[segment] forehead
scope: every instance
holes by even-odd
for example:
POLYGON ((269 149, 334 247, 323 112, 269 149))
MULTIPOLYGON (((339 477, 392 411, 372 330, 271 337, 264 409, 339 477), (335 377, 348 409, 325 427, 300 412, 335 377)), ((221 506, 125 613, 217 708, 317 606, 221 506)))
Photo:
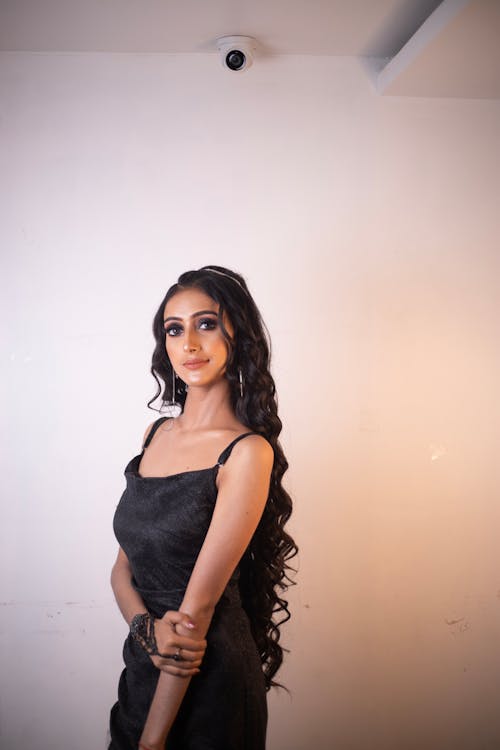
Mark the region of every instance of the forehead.
POLYGON ((219 304, 203 291, 199 289, 193 288, 180 291, 175 293, 166 304, 164 310, 164 317, 171 316, 186 318, 198 311, 205 310, 210 310, 217 313, 219 309, 219 304))

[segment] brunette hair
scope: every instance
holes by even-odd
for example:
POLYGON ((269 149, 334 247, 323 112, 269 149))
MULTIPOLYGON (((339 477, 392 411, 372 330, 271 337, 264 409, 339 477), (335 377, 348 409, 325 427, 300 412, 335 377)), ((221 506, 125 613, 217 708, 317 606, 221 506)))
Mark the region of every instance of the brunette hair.
POLYGON ((212 265, 181 274, 177 282, 170 287, 160 305, 153 321, 153 332, 156 343, 152 359, 151 372, 157 383, 158 391, 148 403, 148 408, 161 395, 164 400, 176 400, 184 406, 186 391, 176 378, 176 393, 172 399, 172 367, 166 352, 163 316, 166 303, 178 292, 191 288, 199 288, 219 304, 218 318, 220 327, 227 342, 228 354, 225 376, 229 382, 231 404, 237 418, 251 430, 264 436, 273 447, 274 457, 268 498, 260 522, 240 563, 240 590, 243 606, 249 618, 252 632, 260 654, 267 689, 273 686, 283 686, 272 679, 283 662, 283 647, 279 644, 281 624, 290 618, 288 602, 279 594, 294 584, 287 572, 293 569, 286 562, 297 554, 299 548, 284 528, 292 512, 292 499, 282 485, 282 477, 289 466, 278 439, 283 424, 278 416, 274 380, 270 373, 271 344, 269 334, 243 277, 237 273, 221 266, 212 265), (234 338, 230 337, 221 319, 225 311, 234 328, 234 338), (239 367, 243 373, 244 395, 240 396, 239 367))

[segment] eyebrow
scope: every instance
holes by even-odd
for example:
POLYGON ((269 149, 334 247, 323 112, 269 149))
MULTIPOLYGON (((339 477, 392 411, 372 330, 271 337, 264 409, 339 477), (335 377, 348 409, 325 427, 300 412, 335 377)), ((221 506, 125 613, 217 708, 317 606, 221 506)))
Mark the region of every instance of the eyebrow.
MULTIPOLYGON (((203 315, 210 314, 218 316, 218 312, 213 310, 204 310, 196 312, 189 316, 190 318, 194 318, 203 315)), ((170 320, 182 320, 182 318, 175 316, 167 316, 169 317, 165 318, 163 322, 165 323, 170 320)))

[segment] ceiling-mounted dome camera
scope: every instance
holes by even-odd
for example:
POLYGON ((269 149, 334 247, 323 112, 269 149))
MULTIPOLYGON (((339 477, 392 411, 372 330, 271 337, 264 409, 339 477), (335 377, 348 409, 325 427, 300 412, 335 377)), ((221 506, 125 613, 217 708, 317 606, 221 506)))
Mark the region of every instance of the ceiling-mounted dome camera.
POLYGON ((244 36, 228 36, 217 39, 217 45, 221 55, 221 60, 223 67, 231 71, 237 72, 241 72, 248 69, 252 65, 253 59, 253 53, 257 46, 256 40, 250 37, 244 36))

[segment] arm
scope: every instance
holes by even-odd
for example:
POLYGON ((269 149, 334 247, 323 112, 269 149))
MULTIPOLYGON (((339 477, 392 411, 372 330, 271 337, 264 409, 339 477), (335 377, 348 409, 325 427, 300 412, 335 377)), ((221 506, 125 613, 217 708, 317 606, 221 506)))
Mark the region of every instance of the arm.
MULTIPOLYGON (((256 435, 247 438, 236 445, 231 455, 231 460, 219 472, 219 490, 211 523, 190 578, 180 609, 191 617, 196 623, 197 636, 204 638, 208 630, 215 607, 236 567, 247 547, 262 515, 269 491, 270 478, 274 457, 272 446, 262 436, 256 435)), ((161 672, 140 742, 152 749, 162 748, 189 684, 190 678, 179 680, 175 675, 161 672)), ((177 633, 185 634, 184 626, 176 626, 177 633)))
MULTIPOLYGON (((160 653, 173 654, 177 648, 185 649, 184 661, 174 663, 166 658, 156 655, 150 657, 156 667, 162 671, 177 675, 192 675, 198 672, 198 668, 204 654, 206 643, 197 633, 197 627, 192 625, 190 616, 183 612, 167 611, 161 621, 155 621, 155 632, 159 623, 160 625, 157 641, 160 653), (184 628, 183 633, 176 632, 175 628, 182 624, 184 628)), ((131 583, 132 574, 128 558, 120 546, 111 574, 111 585, 119 608, 124 618, 129 626, 134 615, 147 612, 144 602, 131 583)))
MULTIPOLYGON (((128 625, 129 625, 134 615, 148 612, 142 599, 131 583, 132 573, 129 561, 124 551, 119 547, 118 555, 111 572, 111 586, 119 608, 128 625)), ((146 429, 143 440, 143 446, 154 423, 153 421, 146 429)))
POLYGON ((116 601, 121 612, 128 625, 129 625, 134 615, 148 612, 142 599, 131 583, 131 579, 132 575, 128 559, 121 547, 119 547, 118 555, 111 572, 111 585, 116 601))

